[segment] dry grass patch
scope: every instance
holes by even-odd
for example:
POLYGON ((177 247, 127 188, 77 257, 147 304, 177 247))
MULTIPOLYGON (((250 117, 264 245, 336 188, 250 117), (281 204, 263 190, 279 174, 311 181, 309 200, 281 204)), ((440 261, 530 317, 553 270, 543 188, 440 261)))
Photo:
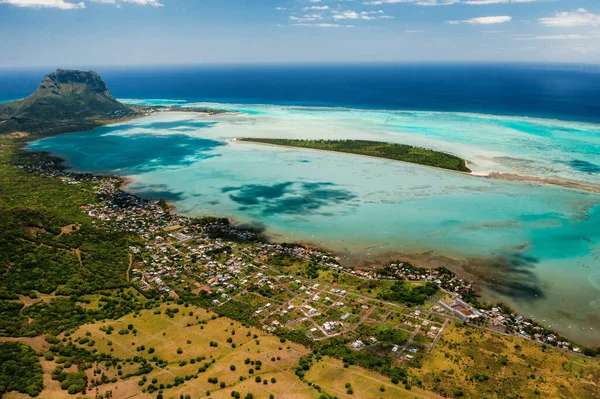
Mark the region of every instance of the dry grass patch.
POLYGON ((328 357, 323 357, 322 360, 315 362, 305 376, 306 380, 320 387, 326 392, 339 398, 380 399, 378 398, 389 399, 438 398, 437 395, 418 389, 414 387, 409 390, 405 389, 403 385, 395 385, 391 383, 389 378, 356 366, 350 366, 344 369, 342 361, 328 357), (350 383, 351 395, 346 385, 350 383))
POLYGON ((515 337, 502 335, 474 327, 449 325, 434 351, 421 359, 422 369, 413 368, 410 372, 412 377, 422 381, 424 387, 453 397, 460 396, 478 398, 535 398, 539 397, 556 398, 600 398, 600 362, 571 354, 515 337))
MULTIPOLYGON (((243 394, 250 392, 257 398, 267 398, 271 393, 278 397, 288 397, 286 391, 300 381, 294 374, 299 358, 309 352, 306 348, 290 342, 282 343, 278 337, 266 334, 254 328, 249 328, 229 319, 216 317, 213 313, 191 306, 164 305, 155 309, 142 311, 137 315, 128 315, 118 320, 84 325, 71 336, 74 340, 85 337, 96 342, 93 347, 86 349, 96 349, 102 353, 108 353, 122 360, 140 356, 154 364, 152 360, 154 356, 167 361, 168 365, 164 368, 156 367, 147 376, 141 387, 138 383, 144 376, 136 376, 124 381, 120 380, 116 384, 127 384, 139 390, 146 388, 151 384, 157 387, 164 386, 164 398, 177 397, 181 394, 203 397, 208 390, 212 397, 230 397, 231 391, 235 390, 243 394), (174 383, 176 377, 186 378, 178 387, 174 383), (110 335, 105 332, 109 326, 113 328, 110 335), (127 330, 128 334, 119 334, 119 330, 127 330), (256 376, 260 376, 261 383, 255 381, 256 376), (167 307, 174 316, 169 318, 167 307), (223 381, 225 388, 220 388, 223 381), (215 379, 217 383, 208 382, 215 379), (275 377, 275 383, 270 382, 275 377)), ((138 368, 138 363, 133 365, 122 364, 123 375, 138 368)), ((310 389, 305 385, 306 397, 311 398, 310 389)), ((101 385, 100 392, 107 385, 101 385)))

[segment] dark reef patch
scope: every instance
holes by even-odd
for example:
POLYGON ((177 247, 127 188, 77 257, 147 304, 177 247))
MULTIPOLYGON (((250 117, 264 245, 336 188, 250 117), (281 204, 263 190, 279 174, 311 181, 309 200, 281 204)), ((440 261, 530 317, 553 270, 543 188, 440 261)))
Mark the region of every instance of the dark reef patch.
POLYGON ((131 191, 137 195, 143 198, 152 199, 163 199, 167 201, 180 201, 185 197, 185 193, 182 191, 176 192, 168 189, 166 184, 136 185, 135 184, 131 186, 131 191))
MULTIPOLYGON (((331 205, 344 203, 355 199, 356 195, 345 189, 336 188, 335 184, 328 182, 302 183, 288 182, 269 185, 263 185, 249 184, 236 187, 227 187, 222 189, 222 193, 230 193, 229 198, 240 205, 240 210, 248 210, 252 209, 265 216, 280 214, 299 215, 309 212, 318 212, 321 208, 331 205)), ((331 211, 323 214, 331 216, 331 211)))
POLYGON ((260 234, 265 233, 267 230, 267 225, 259 221, 250 221, 252 222, 243 223, 236 226, 237 227, 243 230, 251 231, 255 233, 260 234))
POLYGON ((265 185, 249 184, 238 187, 226 187, 221 190, 224 193, 235 192, 239 193, 237 195, 231 194, 228 196, 234 201, 243 205, 257 205, 265 201, 271 201, 280 198, 286 194, 288 190, 294 183, 290 182, 281 183, 272 185, 265 185))
POLYGON ((477 277, 484 286, 491 291, 504 296, 512 298, 517 301, 532 301, 546 298, 546 294, 542 288, 539 280, 533 270, 539 262, 537 258, 514 252, 493 259, 489 261, 471 260, 468 265, 463 268, 470 273, 477 277))
POLYGON ((566 163, 568 165, 575 170, 582 172, 591 174, 595 174, 600 173, 600 166, 584 160, 572 160, 566 163))

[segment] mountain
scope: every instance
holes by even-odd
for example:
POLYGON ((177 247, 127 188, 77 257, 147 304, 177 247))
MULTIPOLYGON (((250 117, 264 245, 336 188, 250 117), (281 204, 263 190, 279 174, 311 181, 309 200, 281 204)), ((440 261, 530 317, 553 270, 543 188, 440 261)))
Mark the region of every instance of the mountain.
POLYGON ((98 126, 128 117, 137 115, 138 111, 116 100, 111 94, 107 86, 98 73, 91 71, 67 70, 59 69, 44 78, 35 92, 25 99, 5 104, 0 104, 0 133, 24 132, 32 135, 43 136, 79 130, 88 130, 98 126))

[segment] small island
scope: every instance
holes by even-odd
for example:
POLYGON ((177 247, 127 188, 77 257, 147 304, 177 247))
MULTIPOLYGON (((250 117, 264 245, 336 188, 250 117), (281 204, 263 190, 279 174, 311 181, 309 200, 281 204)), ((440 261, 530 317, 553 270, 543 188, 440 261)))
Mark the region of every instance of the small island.
POLYGON ((434 167, 455 171, 470 173, 471 171, 466 165, 466 160, 453 155, 433 150, 402 144, 363 140, 311 140, 289 139, 263 138, 241 138, 237 140, 243 141, 290 147, 296 147, 363 155, 405 162, 434 167))

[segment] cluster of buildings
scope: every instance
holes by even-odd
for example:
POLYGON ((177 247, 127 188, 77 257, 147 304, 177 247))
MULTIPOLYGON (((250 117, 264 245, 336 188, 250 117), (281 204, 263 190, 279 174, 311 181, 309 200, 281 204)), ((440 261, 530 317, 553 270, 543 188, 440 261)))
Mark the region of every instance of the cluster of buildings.
POLYGON ((480 312, 467 303, 463 301, 460 297, 454 296, 450 302, 439 300, 440 305, 451 313, 455 315, 464 320, 470 319, 474 319, 483 316, 480 312))
MULTIPOLYGON (((277 290, 283 279, 302 285, 299 290, 315 302, 319 301, 319 284, 306 285, 290 276, 275 276, 266 272, 269 267, 258 262, 277 254, 286 254, 368 280, 398 280, 431 282, 438 285, 442 291, 452 296, 450 301, 440 301, 432 310, 440 313, 445 310, 460 319, 476 322, 488 327, 576 352, 580 349, 533 321, 527 320, 504 307, 477 309, 462 299, 463 295, 471 295, 473 291, 471 284, 444 268, 428 269, 417 268, 407 263, 390 263, 381 269, 365 271, 351 269, 340 265, 339 259, 318 249, 295 245, 262 243, 255 245, 242 245, 243 242, 258 242, 258 234, 231 225, 220 220, 199 224, 193 219, 171 214, 164 204, 158 201, 146 200, 119 190, 121 179, 112 177, 97 177, 92 175, 66 172, 59 160, 40 154, 39 162, 23 164, 16 167, 44 176, 59 178, 66 184, 76 184, 82 181, 96 182, 98 202, 84 206, 82 210, 104 227, 136 233, 144 239, 144 245, 130 248, 134 262, 128 277, 142 290, 153 290, 176 298, 175 285, 187 287, 196 295, 203 291, 220 294, 213 301, 214 306, 220 306, 238 295, 245 295, 251 286, 277 290)), ((341 317, 322 322, 313 326, 326 335, 336 334, 352 314, 345 312, 341 317)), ((285 316, 296 310, 293 305, 277 306, 270 302, 253 311, 257 315, 271 315, 276 309, 285 316)), ((331 296, 335 297, 328 306, 342 308, 345 304, 339 300, 347 294, 346 290, 331 288, 331 296)), ((318 315, 320 311, 307 302, 297 308, 310 320, 318 315)), ((365 342, 357 340, 351 344, 354 349, 364 348, 365 342)), ((426 332, 431 338, 440 332, 432 327, 426 332)), ((271 321, 269 329, 280 327, 282 323, 271 321)))
POLYGON ((82 181, 103 181, 104 177, 100 177, 87 173, 75 173, 66 171, 63 161, 58 158, 52 157, 42 153, 29 154, 34 161, 15 165, 16 168, 44 177, 52 177, 61 179, 64 182, 68 184, 77 184, 82 181))
MULTIPOLYGON (((244 241, 257 241, 256 233, 235 228, 226 223, 215 223, 199 227, 192 224, 191 219, 169 214, 155 201, 149 201, 123 192, 117 189, 120 180, 115 178, 105 178, 99 181, 98 196, 101 202, 83 207, 89 215, 105 223, 113 223, 120 228, 140 234, 147 242, 145 247, 131 250, 143 258, 139 267, 132 270, 134 282, 139 282, 141 289, 153 289, 177 297, 168 282, 194 281, 196 291, 220 292, 220 298, 214 300, 214 305, 221 305, 231 298, 224 290, 242 289, 250 285, 266 286, 273 290, 281 278, 294 278, 290 276, 270 276, 260 272, 248 273, 248 266, 255 267, 253 260, 267 258, 275 254, 285 253, 306 261, 318 261, 320 265, 368 280, 383 279, 397 279, 435 283, 445 292, 451 295, 451 301, 440 300, 433 310, 440 312, 444 310, 462 320, 472 321, 504 332, 578 352, 580 349, 543 327, 518 315, 506 308, 477 309, 462 299, 461 294, 472 293, 472 285, 446 269, 425 269, 402 263, 390 263, 380 270, 360 271, 341 266, 338 258, 320 250, 296 245, 263 243, 257 246, 245 247, 214 237, 215 232, 244 241), (217 261, 210 254, 222 251, 222 261, 217 261), (232 252, 246 255, 244 260, 232 252), (191 264, 203 266, 189 269, 191 264)), ((315 327, 327 335, 336 334, 350 315, 346 313, 338 320, 329 320, 315 327)), ((300 291, 312 297, 312 301, 318 301, 319 283, 306 286, 302 285, 300 291)), ((312 318, 320 315, 319 310, 306 303, 300 308, 306 317, 312 318)), ((420 326, 431 339, 438 334, 438 327, 426 328, 427 324, 420 326)), ((270 313, 271 302, 255 311, 257 315, 270 313)), ((348 293, 342 289, 332 289, 332 293, 342 297, 348 293)), ((361 346, 361 341, 357 340, 352 346, 361 346)), ((272 323, 271 330, 281 325, 272 323)), ((282 310, 289 313, 292 309, 282 310)))

